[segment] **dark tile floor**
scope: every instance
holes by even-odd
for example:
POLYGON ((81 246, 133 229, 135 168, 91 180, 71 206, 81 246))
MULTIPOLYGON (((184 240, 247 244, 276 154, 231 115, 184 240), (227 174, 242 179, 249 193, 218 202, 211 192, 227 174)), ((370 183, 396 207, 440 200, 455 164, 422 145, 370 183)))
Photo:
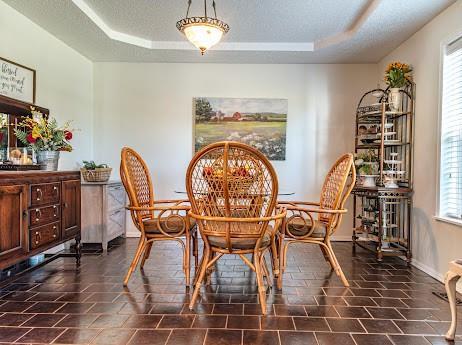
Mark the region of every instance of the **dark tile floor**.
POLYGON ((83 256, 81 268, 76 269, 73 258, 62 258, 24 276, 0 289, 0 344, 20 343, 87 344, 173 344, 279 345, 342 344, 370 345, 379 344, 412 345, 447 344, 442 335, 446 332, 450 315, 447 303, 434 296, 431 291, 443 291, 442 285, 424 273, 414 268, 408 268, 400 259, 387 259, 379 265, 370 254, 359 249, 353 257, 350 243, 336 243, 334 248, 351 284, 350 288, 343 288, 339 280, 329 269, 317 247, 306 245, 293 247, 289 254, 283 289, 270 291, 268 295, 269 313, 264 316, 260 314, 254 276, 238 257, 226 256, 219 261, 210 285, 205 288, 194 311, 189 311, 187 304, 190 295, 185 290, 179 248, 174 244, 162 243, 155 245, 143 273, 137 270, 127 288, 123 288, 122 281, 137 244, 135 238, 117 242, 107 256, 91 253, 83 256))

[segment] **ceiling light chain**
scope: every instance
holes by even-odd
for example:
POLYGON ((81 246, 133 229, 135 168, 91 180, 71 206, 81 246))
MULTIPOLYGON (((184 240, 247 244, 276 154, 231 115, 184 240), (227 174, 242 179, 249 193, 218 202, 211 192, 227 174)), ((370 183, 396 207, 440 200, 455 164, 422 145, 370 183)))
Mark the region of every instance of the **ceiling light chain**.
POLYGON ((216 7, 216 5, 215 0, 213 0, 212 5, 212 6, 214 10, 215 20, 217 18, 216 7))
POLYGON ((202 55, 204 55, 205 51, 219 42, 224 34, 226 34, 229 30, 229 25, 218 19, 216 12, 216 4, 215 0, 212 1, 212 5, 215 17, 207 17, 207 0, 204 0, 204 16, 200 17, 194 16, 190 17, 189 14, 192 0, 188 0, 187 4, 188 4, 186 15, 187 16, 176 23, 178 30, 185 34, 188 40, 200 49, 202 55))
POLYGON ((188 0, 188 5, 186 14, 186 18, 189 17, 189 13, 192 2, 192 0, 188 0))

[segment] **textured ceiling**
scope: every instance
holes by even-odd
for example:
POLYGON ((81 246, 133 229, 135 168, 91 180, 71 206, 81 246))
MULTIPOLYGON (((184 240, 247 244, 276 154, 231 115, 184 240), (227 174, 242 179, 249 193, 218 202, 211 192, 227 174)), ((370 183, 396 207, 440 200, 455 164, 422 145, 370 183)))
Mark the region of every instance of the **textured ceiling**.
MULTIPOLYGON (((162 62, 266 63, 375 63, 404 41, 440 12, 456 0, 375 0, 376 6, 348 39, 314 51, 245 51, 235 50, 229 51, 212 49, 202 56, 195 50, 152 50, 117 41, 111 39, 70 0, 3 0, 8 4, 93 61, 162 62)), ((240 43, 247 42, 272 43, 308 43, 338 36, 354 27, 373 1, 367 0, 216 0, 219 18, 228 23, 231 29, 224 42, 240 43)), ((175 28, 175 22, 185 16, 186 0, 85 0, 86 4, 113 30, 153 41, 171 41, 184 43, 185 39, 175 28)), ((193 0, 191 15, 201 15, 203 1, 193 0)))

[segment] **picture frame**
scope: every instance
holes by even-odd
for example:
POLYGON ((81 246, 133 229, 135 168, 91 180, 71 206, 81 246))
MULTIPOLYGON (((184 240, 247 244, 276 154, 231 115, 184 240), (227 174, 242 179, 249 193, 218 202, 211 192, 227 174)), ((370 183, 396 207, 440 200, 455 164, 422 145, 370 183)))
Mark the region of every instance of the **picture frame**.
POLYGON ((247 98, 213 97, 193 97, 193 153, 197 152, 204 147, 212 143, 225 140, 240 142, 251 146, 262 152, 270 161, 286 161, 286 141, 288 106, 288 99, 278 98, 247 98))
POLYGON ((36 70, 18 63, 2 57, 0 57, 0 95, 28 103, 35 104, 36 98, 36 70))

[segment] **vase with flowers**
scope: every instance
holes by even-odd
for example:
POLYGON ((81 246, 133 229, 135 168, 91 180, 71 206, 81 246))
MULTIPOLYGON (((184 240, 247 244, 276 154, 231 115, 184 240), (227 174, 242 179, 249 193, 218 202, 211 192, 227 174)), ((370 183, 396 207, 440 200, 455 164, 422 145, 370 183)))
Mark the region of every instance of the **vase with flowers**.
POLYGON ((46 117, 41 113, 31 108, 32 117, 24 119, 15 130, 18 140, 26 146, 32 148, 37 155, 37 162, 41 167, 42 170, 47 170, 56 171, 58 168, 58 164, 61 151, 72 151, 71 141, 73 136, 72 130, 70 127, 70 122, 66 122, 63 126, 59 126, 56 119, 46 117))
POLYGON ((408 64, 399 62, 391 62, 387 67, 385 71, 385 75, 384 80, 389 86, 389 90, 388 101, 391 111, 398 112, 401 110, 401 104, 402 96, 400 92, 400 89, 407 85, 411 83, 412 79, 411 73, 412 69, 408 64))

